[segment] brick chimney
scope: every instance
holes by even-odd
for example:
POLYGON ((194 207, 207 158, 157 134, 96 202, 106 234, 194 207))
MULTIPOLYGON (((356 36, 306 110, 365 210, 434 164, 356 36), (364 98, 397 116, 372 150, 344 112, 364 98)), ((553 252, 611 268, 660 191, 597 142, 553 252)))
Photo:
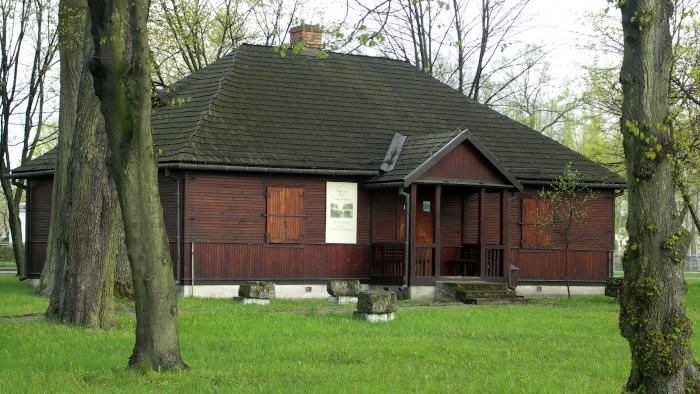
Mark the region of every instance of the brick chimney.
POLYGON ((307 43, 305 49, 314 51, 322 49, 322 33, 321 28, 317 25, 301 25, 290 29, 290 47, 294 47, 301 42, 307 43))

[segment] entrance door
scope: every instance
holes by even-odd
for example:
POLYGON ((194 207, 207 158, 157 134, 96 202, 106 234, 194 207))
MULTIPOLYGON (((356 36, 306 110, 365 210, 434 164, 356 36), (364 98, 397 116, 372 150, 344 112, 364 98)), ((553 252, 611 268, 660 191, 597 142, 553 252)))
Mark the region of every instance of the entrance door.
POLYGON ((416 210, 415 214, 416 222, 416 256, 414 270, 414 276, 421 276, 430 277, 435 276, 435 193, 432 187, 419 187, 417 191, 416 210))

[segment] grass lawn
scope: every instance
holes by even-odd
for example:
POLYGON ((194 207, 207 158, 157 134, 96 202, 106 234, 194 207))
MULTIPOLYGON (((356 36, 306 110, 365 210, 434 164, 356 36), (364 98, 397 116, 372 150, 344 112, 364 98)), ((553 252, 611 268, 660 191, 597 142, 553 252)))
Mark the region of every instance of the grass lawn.
MULTIPOLYGON (((618 307, 610 297, 586 297, 571 299, 546 299, 524 306, 412 309, 400 309, 393 323, 373 324, 352 320, 350 311, 317 315, 316 310, 335 306, 324 301, 274 301, 270 306, 238 305, 226 299, 180 299, 180 339, 183 357, 192 370, 184 372, 131 371, 125 367, 134 343, 135 317, 119 313, 116 329, 104 332, 64 326, 42 320, 0 319, 0 392, 208 392, 212 391, 299 392, 473 392, 618 393, 625 382, 629 369, 629 348, 617 329, 618 307)), ((0 316, 44 312, 47 302, 13 277, 0 275, 0 316)), ((689 315, 694 322, 700 314, 700 282, 692 281, 687 303, 689 315)))
MULTIPOLYGON (((696 271, 685 271, 684 274, 685 278, 698 279, 700 279, 700 272, 696 271)), ((618 277, 623 277, 624 273, 620 270, 621 271, 614 271, 613 276, 618 277)))

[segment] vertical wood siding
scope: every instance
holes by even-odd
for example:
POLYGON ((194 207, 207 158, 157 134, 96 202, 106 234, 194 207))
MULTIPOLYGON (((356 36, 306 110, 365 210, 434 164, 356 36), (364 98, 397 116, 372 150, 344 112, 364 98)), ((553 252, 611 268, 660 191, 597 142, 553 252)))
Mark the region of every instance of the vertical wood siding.
MULTIPOLYGON (((189 278, 191 241, 195 241, 195 280, 290 279, 369 278, 372 253, 370 244, 371 228, 370 192, 358 187, 357 228, 357 245, 325 244, 326 184, 328 178, 308 176, 241 174, 188 172, 186 179, 185 226, 184 278, 189 278), (304 236, 302 245, 273 245, 265 243, 264 235, 266 231, 265 214, 267 209, 265 195, 269 186, 284 187, 300 187, 303 192, 303 206, 306 217, 303 221, 304 236)), ((396 194, 393 200, 394 213, 396 208, 396 194)))
POLYGON ((463 223, 464 227, 463 234, 463 244, 474 244, 478 243, 479 237, 479 225, 478 221, 479 209, 479 195, 478 190, 474 190, 468 189, 465 193, 463 201, 464 202, 463 213, 463 223))
POLYGON ((485 203, 486 205, 486 213, 485 218, 486 222, 485 231, 485 243, 491 245, 496 245, 500 244, 501 234, 501 196, 500 192, 488 192, 487 190, 485 203))
POLYGON ((373 238, 372 243, 386 243, 399 242, 399 220, 403 213, 402 207, 403 207, 405 200, 398 195, 398 190, 393 189, 380 189, 372 191, 372 234, 373 238))
MULTIPOLYGON (((573 234, 574 241, 570 247, 570 280, 580 281, 603 282, 608 278, 608 259, 609 251, 614 249, 613 229, 614 211, 613 190, 598 189, 599 197, 588 203, 588 216, 581 228, 576 228, 573 234)), ((511 263, 519 268, 518 280, 565 280, 565 258, 564 245, 558 235, 551 233, 551 246, 547 249, 542 250, 532 249, 517 249, 521 244, 523 228, 521 218, 529 216, 522 211, 522 198, 536 195, 539 188, 529 187, 522 194, 518 195, 519 199, 511 202, 510 222, 511 255, 511 263)))
MULTIPOLYGON (((177 232, 177 197, 176 192, 177 182, 171 178, 167 177, 161 172, 158 177, 159 185, 159 196, 163 210, 164 222, 167 236, 172 243, 176 240, 177 232)), ((184 196, 182 193, 183 181, 180 185, 181 190, 180 201, 182 203, 184 196)))
MULTIPOLYGON (((27 244, 28 254, 27 265, 29 274, 35 276, 41 274, 46 258, 47 243, 50 225, 53 177, 29 179, 28 185, 31 189, 29 205, 30 205, 27 221, 27 244)), ((176 223, 177 219, 176 204, 176 182, 160 173, 159 180, 160 194, 167 234, 171 242, 171 249, 174 250, 172 242, 176 241, 176 223)), ((173 251, 173 263, 176 263, 176 255, 173 251)))
POLYGON ((34 276, 41 274, 45 261, 48 236, 50 226, 53 179, 51 176, 46 178, 37 178, 28 180, 29 192, 29 199, 28 203, 29 207, 26 227, 27 269, 27 273, 34 276))
MULTIPOLYGON (((528 280, 554 280, 561 281, 565 280, 565 251, 559 250, 534 252, 515 249, 512 249, 511 256, 519 270, 517 275, 519 281, 528 280)), ((609 251, 581 250, 569 250, 569 280, 574 281, 604 282, 608 276, 608 265, 609 251)))
POLYGON ((475 180, 483 181, 496 184, 509 184, 496 168, 486 160, 487 159, 468 142, 466 141, 455 148, 421 176, 420 178, 435 178, 452 179, 475 180))
MULTIPOLYGON (((185 241, 221 243, 264 243, 266 203, 265 196, 267 186, 301 186, 304 194, 304 207, 307 217, 304 221, 304 243, 315 244, 325 243, 325 208, 326 178, 321 177, 301 176, 212 173, 197 173, 191 172, 186 175, 185 232, 185 241)), ((370 244, 370 192, 360 187, 358 191, 358 210, 357 244, 370 244)))
POLYGON ((444 189, 441 199, 442 200, 441 223, 442 247, 461 247, 462 243, 463 224, 462 203, 462 195, 459 191, 459 189, 444 189))
MULTIPOLYGON (((341 278, 369 278, 372 250, 370 245, 335 245, 307 244, 302 248, 266 247, 261 244, 199 243, 195 243, 195 280, 229 280, 260 279, 318 279, 341 278)), ((191 266, 190 262, 191 244, 185 244, 184 279, 190 279, 191 266)))

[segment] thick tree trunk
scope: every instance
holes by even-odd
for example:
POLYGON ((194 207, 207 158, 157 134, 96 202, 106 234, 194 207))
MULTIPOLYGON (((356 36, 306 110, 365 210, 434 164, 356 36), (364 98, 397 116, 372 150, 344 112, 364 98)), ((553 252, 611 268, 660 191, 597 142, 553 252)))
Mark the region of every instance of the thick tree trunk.
POLYGON ((97 52, 91 70, 105 120, 108 139, 113 161, 113 171, 124 221, 126 245, 129 253, 136 304, 136 342, 129 364, 132 368, 146 365, 154 369, 186 368, 180 353, 178 331, 178 312, 169 247, 158 190, 157 166, 150 129, 151 96, 150 91, 150 70, 151 64, 146 23, 148 4, 145 0, 89 0, 93 35, 97 52))
POLYGON ((67 223, 69 223, 69 210, 68 167, 69 159, 72 151, 73 137, 76 122, 81 75, 85 56, 81 44, 87 27, 85 17, 87 13, 85 4, 80 1, 70 1, 62 0, 59 5, 60 33, 59 39, 60 61, 60 90, 59 131, 57 147, 57 155, 53 183, 51 217, 47 250, 47 258, 42 272, 41 279, 36 291, 39 295, 50 297, 53 291, 58 266, 67 264, 68 253, 67 246, 67 223))
POLYGON ((628 0, 620 3, 624 36, 624 56, 620 79, 623 87, 623 103, 621 125, 627 169, 629 204, 627 230, 630 238, 623 258, 624 284, 620 300, 620 331, 630 344, 632 367, 625 390, 652 393, 681 393, 687 388, 697 391, 700 387, 697 364, 694 359, 688 342, 692 332, 690 320, 686 316, 684 304, 687 288, 683 273, 683 259, 688 248, 689 234, 682 228, 676 201, 671 165, 665 152, 672 145, 669 129, 667 95, 670 75, 671 53, 671 38, 669 32, 669 20, 673 7, 670 0, 628 0))
POLYGON ((93 328, 111 328, 114 324, 114 312, 113 295, 115 266, 119 236, 119 223, 115 186, 108 169, 109 155, 103 121, 88 66, 94 50, 90 35, 86 1, 64 1, 60 3, 61 43, 61 98, 58 155, 63 162, 56 168, 55 178, 61 178, 54 187, 54 201, 49 254, 46 265, 54 268, 45 270, 43 276, 53 274, 55 278, 43 287, 44 292, 50 290, 50 303, 46 313, 48 317, 55 317, 65 324, 78 324, 93 328))

